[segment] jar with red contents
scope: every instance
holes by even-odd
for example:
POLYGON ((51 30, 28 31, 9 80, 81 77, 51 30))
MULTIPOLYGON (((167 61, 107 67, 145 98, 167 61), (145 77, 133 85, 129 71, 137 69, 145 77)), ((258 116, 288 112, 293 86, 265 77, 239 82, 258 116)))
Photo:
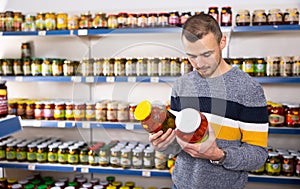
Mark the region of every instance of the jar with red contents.
POLYGON ((85 115, 86 107, 84 102, 76 102, 74 105, 74 120, 77 121, 83 121, 85 119, 85 115))
POLYGON ((35 102, 33 101, 27 101, 26 104, 26 109, 25 111, 26 119, 34 119, 35 102))
POLYGON ((74 120, 74 103, 70 102, 66 102, 65 112, 65 116, 66 120, 74 120))
POLYGON ((214 7, 209 7, 208 14, 215 18, 215 19, 219 24, 219 14, 218 7, 212 6, 214 7))
POLYGON ((142 122, 141 123, 143 128, 150 133, 155 133, 161 130, 166 131, 170 128, 174 129, 175 127, 175 116, 165 109, 164 105, 156 104, 151 104, 148 100, 144 100, 138 104, 134 112, 135 119, 142 122))
POLYGON ((299 154, 296 158, 296 160, 295 167, 296 165, 295 170, 295 175, 299 177, 300 177, 300 156, 299 154))
POLYGON ((50 101, 45 101, 44 105, 43 114, 45 120, 53 120, 54 118, 54 110, 55 106, 54 102, 50 101))
POLYGON ((56 102, 55 104, 54 115, 54 119, 57 120, 65 120, 65 103, 63 102, 56 102))
POLYGON ((287 105, 287 108, 285 116, 286 124, 286 126, 291 127, 299 127, 300 123, 299 116, 299 112, 300 110, 299 105, 295 104, 289 104, 291 105, 287 105))
POLYGON ((285 120, 284 109, 282 105, 283 104, 272 104, 272 106, 270 110, 269 118, 269 122, 270 126, 280 127, 284 126, 285 120))
POLYGON ((18 100, 17 112, 17 116, 20 116, 22 118, 26 118, 26 102, 24 100, 20 100, 19 102, 18 100))
POLYGON ((41 120, 45 117, 43 115, 44 103, 42 101, 38 101, 36 102, 35 102, 34 117, 36 120, 41 120))
POLYGON ((86 112, 85 117, 87 121, 95 121, 96 119, 96 111, 95 113, 96 107, 95 109, 96 105, 96 104, 92 102, 87 102, 86 105, 86 112))
POLYGON ((175 12, 170 12, 169 15, 168 22, 170 26, 180 26, 179 17, 179 12, 177 11, 173 11, 175 12))
POLYGON ((221 14, 221 26, 231 26, 232 24, 232 11, 230 6, 226 6, 228 7, 222 7, 221 14))

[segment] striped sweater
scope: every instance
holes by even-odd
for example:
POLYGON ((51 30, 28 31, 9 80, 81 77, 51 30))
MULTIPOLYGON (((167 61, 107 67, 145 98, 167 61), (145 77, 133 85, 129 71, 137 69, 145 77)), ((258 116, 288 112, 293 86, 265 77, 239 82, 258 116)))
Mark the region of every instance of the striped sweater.
POLYGON ((219 189, 244 188, 247 182, 248 171, 254 170, 260 168, 264 163, 267 157, 267 151, 266 149, 268 137, 268 116, 266 102, 263 90, 261 86, 247 74, 237 68, 233 68, 221 76, 213 78, 203 78, 195 71, 189 73, 179 78, 173 85, 171 100, 171 109, 177 111, 187 108, 194 108, 204 113, 212 125, 216 135, 217 145, 228 153, 223 166, 213 165, 207 159, 195 158, 181 150, 178 154, 172 176, 172 180, 178 189, 219 189))

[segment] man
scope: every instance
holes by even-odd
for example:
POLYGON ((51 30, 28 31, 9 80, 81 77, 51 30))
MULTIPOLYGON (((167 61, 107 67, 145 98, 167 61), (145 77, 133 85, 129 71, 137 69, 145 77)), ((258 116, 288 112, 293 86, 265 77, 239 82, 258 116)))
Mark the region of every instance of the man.
POLYGON ((184 49, 194 70, 194 71, 184 75, 174 82, 171 98, 171 109, 175 111, 179 111, 186 108, 193 108, 205 114, 210 123, 209 132, 209 139, 202 143, 186 143, 176 137, 175 131, 170 129, 164 133, 160 131, 149 136, 149 140, 156 150, 171 153, 179 152, 176 161, 172 176, 175 189, 217 189, 244 188, 247 182, 248 172, 259 168, 263 166, 268 155, 266 150, 268 137, 268 116, 265 96, 262 87, 247 74, 237 68, 233 67, 226 63, 222 56, 222 51, 226 45, 226 37, 222 35, 219 25, 214 18, 206 14, 201 14, 190 17, 186 22, 183 28, 182 37, 182 41, 184 49))

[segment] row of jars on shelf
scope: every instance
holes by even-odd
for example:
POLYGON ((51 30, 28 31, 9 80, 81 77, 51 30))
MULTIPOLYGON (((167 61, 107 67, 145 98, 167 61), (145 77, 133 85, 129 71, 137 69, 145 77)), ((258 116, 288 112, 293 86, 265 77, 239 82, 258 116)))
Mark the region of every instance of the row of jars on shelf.
POLYGON ((296 176, 300 177, 300 151, 298 150, 288 149, 290 150, 280 148, 274 149, 272 147, 268 147, 268 157, 264 165, 260 168, 251 172, 251 173, 260 175, 265 174, 273 176, 280 176, 278 175, 287 176, 296 176))
POLYGON ((298 104, 278 103, 271 102, 267 102, 269 119, 269 125, 272 127, 281 127, 285 126, 290 127, 300 127, 300 105, 298 104))
MULTIPOLYGON (((136 121, 133 114, 137 104, 120 101, 108 100, 103 100, 96 102, 73 101, 59 100, 51 100, 17 99, 8 99, 8 115, 14 115, 19 116, 23 119, 50 120, 91 121, 99 121, 122 122, 132 122, 136 121)), ((169 106, 167 103, 165 107, 169 106)))
POLYGON ((10 138, 0 141, 0 160, 24 162, 50 163, 69 164, 76 165, 80 164, 82 165, 101 166, 105 167, 110 166, 116 168, 116 167, 142 169, 142 168, 151 169, 155 168, 163 170, 168 168, 168 160, 169 156, 154 150, 152 146, 148 144, 145 144, 134 141, 112 141, 106 144, 103 142, 97 142, 90 145, 82 141, 70 141, 64 142, 55 138, 27 140, 21 139, 10 138))
POLYGON ((268 57, 256 58, 235 58, 225 59, 228 63, 235 67, 237 67, 252 76, 272 76, 270 77, 277 76, 283 77, 292 76, 300 76, 300 56, 266 56, 268 57))
POLYGON ((13 75, 18 76, 90 76, 179 76, 192 71, 192 67, 187 58, 171 57, 148 57, 150 58, 142 57, 133 58, 127 57, 129 58, 101 58, 83 59, 80 61, 75 61, 62 59, 46 58, 32 58, 14 59, 8 58, 4 59, 0 59, 1 69, 0 70, 0 74, 4 76, 9 76, 13 75))
MULTIPOLYGON (((20 180, 13 178, 8 178, 4 177, 0 178, 0 188, 7 189, 5 188, 12 189, 78 189, 82 188, 89 189, 142 189, 144 188, 139 186, 133 181, 127 180, 123 182, 118 180, 115 176, 107 176, 101 180, 99 177, 94 177, 88 180, 83 174, 79 173, 74 175, 74 178, 62 177, 55 180, 50 176, 43 176, 38 173, 27 176, 20 180)), ((155 187, 149 187, 145 189, 158 189, 155 187)), ((169 189, 167 188, 161 188, 164 189, 169 189)))

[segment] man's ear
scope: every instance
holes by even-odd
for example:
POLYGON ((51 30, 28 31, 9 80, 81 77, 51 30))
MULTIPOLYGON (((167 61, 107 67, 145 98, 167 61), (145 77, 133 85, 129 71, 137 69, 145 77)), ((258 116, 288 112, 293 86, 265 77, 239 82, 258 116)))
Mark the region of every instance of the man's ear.
POLYGON ((221 49, 224 49, 226 46, 226 37, 224 34, 221 39, 220 44, 221 49))

